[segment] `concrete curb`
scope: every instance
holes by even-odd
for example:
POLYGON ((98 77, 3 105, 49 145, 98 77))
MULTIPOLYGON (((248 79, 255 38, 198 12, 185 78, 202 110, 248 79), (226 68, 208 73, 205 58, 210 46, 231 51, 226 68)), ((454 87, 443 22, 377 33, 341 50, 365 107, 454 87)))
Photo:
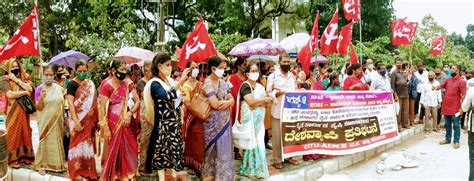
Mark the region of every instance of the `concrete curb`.
POLYGON ((267 180, 274 181, 283 181, 308 180, 315 180, 319 178, 325 174, 330 174, 351 166, 355 164, 359 163, 365 160, 368 160, 401 143, 418 134, 423 132, 423 125, 419 124, 409 129, 407 129, 401 132, 399 139, 393 142, 382 145, 375 148, 371 149, 361 152, 349 155, 340 156, 328 159, 325 159, 318 162, 293 171, 279 173, 279 174, 270 176, 267 180))

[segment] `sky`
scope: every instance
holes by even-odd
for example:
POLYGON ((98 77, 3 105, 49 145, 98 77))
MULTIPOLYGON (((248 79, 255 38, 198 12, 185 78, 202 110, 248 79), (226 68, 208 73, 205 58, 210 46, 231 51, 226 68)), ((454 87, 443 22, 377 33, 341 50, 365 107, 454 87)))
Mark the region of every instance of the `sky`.
POLYGON ((430 13, 433 16, 435 21, 440 25, 447 29, 449 34, 455 32, 464 36, 467 34, 466 27, 469 24, 474 24, 474 0, 394 0, 393 5, 397 18, 403 18, 407 17, 408 21, 415 21, 421 23, 422 18, 430 13))

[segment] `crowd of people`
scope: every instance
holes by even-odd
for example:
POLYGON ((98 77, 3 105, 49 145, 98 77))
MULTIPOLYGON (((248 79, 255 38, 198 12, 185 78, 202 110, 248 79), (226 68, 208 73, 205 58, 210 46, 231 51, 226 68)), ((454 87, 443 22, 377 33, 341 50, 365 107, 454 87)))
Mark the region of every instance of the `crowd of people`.
MULTIPOLYGON (((436 67, 432 70, 427 70, 422 62, 414 66, 401 59, 396 59, 394 65, 388 65, 381 61, 375 62, 369 59, 361 64, 344 65, 340 70, 333 68, 326 62, 318 62, 310 66, 309 72, 305 72, 300 63, 292 64, 287 53, 281 54, 275 66, 271 62, 249 61, 241 57, 231 64, 215 56, 200 64, 191 60, 183 71, 173 70, 171 58, 167 53, 158 52, 152 62, 147 62, 141 67, 134 65, 128 70, 125 62, 115 58, 107 64, 107 75, 98 86, 90 79, 88 65, 83 61, 78 61, 73 70, 61 65, 48 66, 44 68, 41 85, 33 85, 20 62, 14 59, 4 62, 6 75, 2 77, 2 94, 8 98, 8 109, 6 118, 8 165, 13 168, 19 168, 21 164, 34 164, 34 168, 44 175, 47 171, 66 172, 70 179, 134 180, 138 174, 144 176, 157 175, 163 181, 166 169, 174 178, 184 170, 205 180, 234 180, 234 159, 240 160, 239 173, 250 178, 267 178, 271 170, 282 169, 285 163, 296 165, 300 164, 300 160, 293 158, 282 160, 280 119, 282 99, 285 92, 303 90, 334 91, 392 91, 395 102, 399 131, 424 122, 426 132, 441 131, 440 120, 445 120, 446 137, 439 144, 454 144, 454 148, 459 148, 460 130, 464 125, 461 104, 467 89, 466 80, 474 82, 471 77, 474 72, 463 72, 459 65, 445 65, 443 69, 436 67), (233 135, 233 126, 236 122, 253 124, 255 145, 250 149, 238 149, 233 143, 240 138, 233 135), (20 99, 32 98, 37 111, 36 119, 39 131, 39 145, 37 151, 33 152, 32 131, 29 125, 31 113, 27 113, 23 107, 24 103, 20 99), (267 163, 266 150, 273 150, 273 162, 267 163), (97 169, 96 159, 100 159, 100 176, 97 169)), ((314 154, 302 156, 305 162, 330 156, 314 154)), ((464 111, 472 108, 463 105, 464 111)))

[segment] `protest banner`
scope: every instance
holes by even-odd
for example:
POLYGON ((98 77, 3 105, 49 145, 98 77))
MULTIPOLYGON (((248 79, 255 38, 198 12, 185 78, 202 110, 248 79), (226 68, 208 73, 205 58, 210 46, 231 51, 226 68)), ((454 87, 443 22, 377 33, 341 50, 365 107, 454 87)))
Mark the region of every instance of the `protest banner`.
POLYGON ((391 92, 373 91, 299 91, 295 92, 286 92, 282 106, 281 123, 282 158, 312 154, 339 155, 351 154, 363 151, 388 143, 397 139, 399 135, 393 97, 391 92))

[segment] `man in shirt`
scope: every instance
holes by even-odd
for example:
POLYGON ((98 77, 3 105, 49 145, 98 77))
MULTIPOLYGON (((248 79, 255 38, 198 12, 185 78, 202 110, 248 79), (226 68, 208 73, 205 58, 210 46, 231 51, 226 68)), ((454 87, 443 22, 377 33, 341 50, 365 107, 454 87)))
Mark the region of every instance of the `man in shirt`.
MULTIPOLYGON (((468 133, 468 139, 469 155, 470 169, 469 180, 474 180, 474 133, 473 126, 474 100, 474 88, 473 90, 474 85, 469 85, 469 83, 474 81, 474 78, 472 78, 468 80, 468 88, 465 99, 462 103, 462 109, 466 114, 466 122, 468 133)), ((469 73, 474 74, 474 70, 469 73)))
MULTIPOLYGON (((447 75, 442 71, 440 67, 436 67, 434 70, 435 74, 435 80, 439 82, 440 84, 445 81, 445 80, 447 77, 447 75)), ((442 119, 441 110, 442 109, 438 109, 438 114, 436 115, 438 115, 436 128, 439 129, 439 126, 442 119)), ((444 90, 441 90, 441 96, 444 97, 444 90)))
POLYGON ((441 84, 435 80, 434 81, 435 73, 433 72, 429 72, 428 75, 428 82, 426 83, 421 87, 422 91, 420 100, 420 104, 425 108, 426 114, 424 118, 425 128, 425 132, 430 132, 434 130, 437 131, 436 127, 432 128, 437 124, 437 111, 440 106, 442 101, 441 92, 440 90, 433 90, 433 87, 437 87, 441 84), (431 116, 433 121, 429 121, 431 116))
POLYGON ((400 131, 403 128, 409 128, 408 121, 409 102, 408 97, 409 99, 408 90, 408 80, 406 75, 402 70, 402 61, 398 59, 396 62, 396 70, 392 73, 391 78, 391 82, 390 82, 392 89, 394 93, 395 102, 398 102, 400 106, 400 113, 397 118, 398 122, 398 127, 400 131))
POLYGON ((371 85, 370 86, 370 90, 388 91, 392 91, 391 85, 390 84, 390 80, 387 75, 387 69, 385 65, 386 64, 380 63, 377 64, 377 69, 378 73, 377 74, 373 76, 371 85))
POLYGON ((466 82, 460 77, 459 73, 460 73, 458 64, 451 66, 451 77, 447 78, 439 87, 435 87, 435 89, 444 89, 445 91, 444 101, 443 101, 441 114, 444 115, 445 119, 446 136, 444 140, 440 142, 440 145, 451 144, 452 129, 454 126, 454 148, 457 149, 461 146, 459 145, 460 135, 460 116, 462 113, 461 107, 461 103, 466 93, 466 82))
POLYGON ((415 88, 416 88, 416 92, 418 93, 417 99, 415 101, 415 112, 419 113, 418 116, 418 123, 419 123, 423 120, 425 112, 425 110, 422 104, 420 103, 422 95, 422 91, 425 85, 424 84, 428 83, 428 71, 426 71, 423 63, 421 62, 419 62, 417 67, 418 69, 419 70, 413 73, 415 74, 413 74, 416 79, 418 79, 418 83, 415 88))
MULTIPOLYGON (((281 138, 282 138, 280 126, 281 107, 283 95, 288 91, 294 91, 297 89, 295 76, 290 72, 290 58, 288 54, 284 53, 279 55, 279 62, 280 68, 273 73, 268 76, 267 81, 266 90, 268 94, 272 96, 274 100, 271 111, 272 118, 271 122, 272 130, 272 139, 273 155, 275 166, 275 168, 279 169, 283 168, 282 161, 281 138)), ((295 160, 291 158, 286 160, 288 162, 295 165, 300 164, 295 160)))
POLYGON ((366 63, 367 63, 367 64, 366 68, 364 72, 364 76, 366 83, 370 85, 373 80, 371 79, 375 79, 378 75, 378 73, 375 69, 377 68, 374 65, 373 61, 372 59, 368 59, 366 63))

